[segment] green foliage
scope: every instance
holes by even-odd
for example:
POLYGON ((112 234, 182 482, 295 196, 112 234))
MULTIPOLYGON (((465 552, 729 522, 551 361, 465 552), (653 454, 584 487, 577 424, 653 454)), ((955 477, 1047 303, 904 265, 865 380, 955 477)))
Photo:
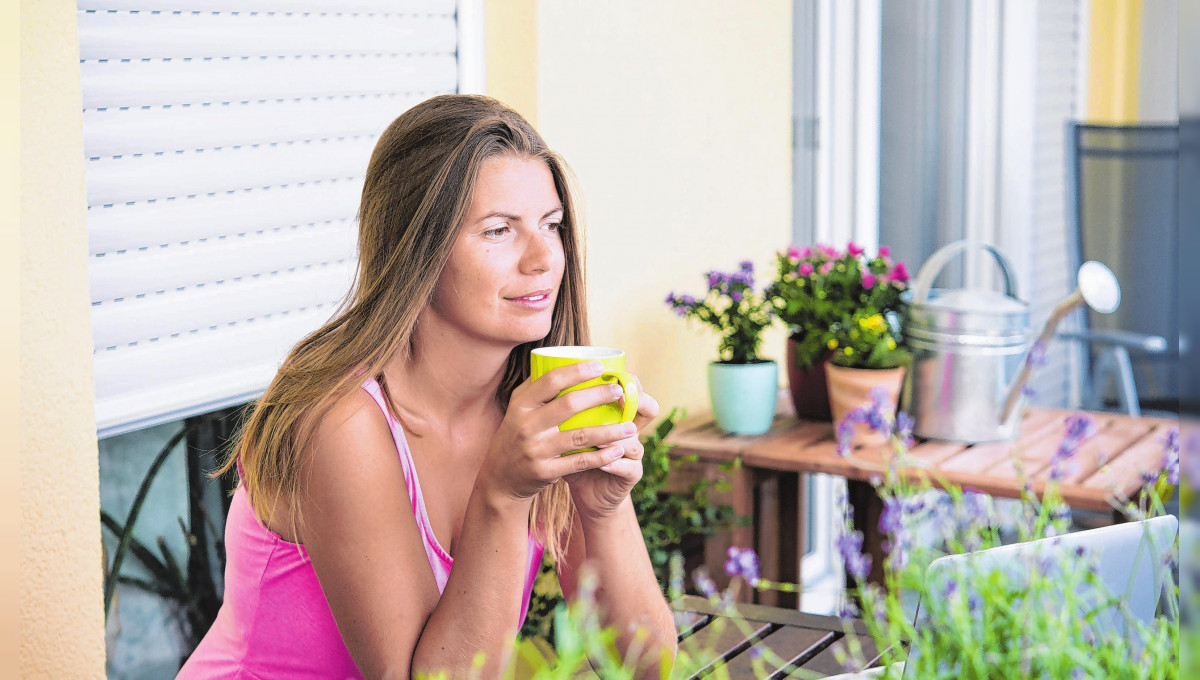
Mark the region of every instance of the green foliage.
POLYGON ((759 354, 762 333, 773 321, 771 308, 763 296, 754 292, 753 266, 751 262, 743 261, 736 272, 727 274, 716 271, 707 272, 708 289, 702 298, 670 293, 665 302, 681 317, 695 319, 714 328, 720 335, 718 354, 723 363, 744 364, 764 361, 759 354))
POLYGON ((840 365, 862 368, 890 368, 903 364, 907 356, 900 344, 899 319, 903 318, 904 306, 901 295, 907 287, 908 275, 904 262, 892 263, 885 247, 873 258, 866 257, 860 248, 851 243, 844 253, 822 245, 814 248, 790 248, 776 256, 777 276, 764 292, 777 317, 787 324, 792 338, 797 341, 796 360, 800 367, 809 367, 832 352, 833 361, 840 365), (864 322, 872 332, 864 332, 864 322))
MULTIPOLYGON (((713 503, 711 493, 729 491, 729 483, 724 479, 694 481, 686 493, 668 493, 663 490, 673 465, 666 438, 683 416, 680 409, 674 408, 662 419, 650 434, 641 437, 644 448, 642 479, 630 493, 656 577, 665 595, 669 592, 670 568, 671 557, 687 538, 711 536, 716 529, 730 527, 735 520, 732 505, 713 503)), ((554 612, 563 601, 553 564, 548 559, 543 561, 521 635, 527 638, 554 639, 554 612)), ((722 465, 727 471, 732 465, 722 465)), ((684 457, 681 461, 695 460, 684 457)))

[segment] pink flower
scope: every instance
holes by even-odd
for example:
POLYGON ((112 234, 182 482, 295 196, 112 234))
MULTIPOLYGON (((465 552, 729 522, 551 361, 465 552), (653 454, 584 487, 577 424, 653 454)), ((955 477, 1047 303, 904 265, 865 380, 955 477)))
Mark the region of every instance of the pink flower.
POLYGON ((801 257, 800 250, 793 246, 789 247, 787 252, 788 256, 793 262, 798 261, 801 257))
POLYGON ((833 261, 828 261, 821 266, 820 270, 822 274, 827 274, 831 271, 833 267, 833 261))
POLYGON ((810 247, 804 247, 798 251, 798 257, 802 259, 806 259, 812 256, 812 251, 810 247))
POLYGON ((886 246, 881 246, 878 251, 878 255, 882 258, 886 258, 890 256, 890 248, 886 246))
POLYGON ((898 262, 889 275, 892 281, 902 282, 907 282, 910 277, 904 262, 898 262))
POLYGON ((804 262, 799 268, 798 273, 803 276, 808 276, 812 274, 814 269, 810 263, 804 262))
POLYGON ((868 289, 872 288, 876 282, 876 276, 868 272, 864 272, 862 280, 863 287, 868 289))
POLYGON ((864 249, 853 242, 849 242, 847 246, 847 253, 856 257, 864 253, 864 249))
POLYGON ((838 259, 842 256, 840 252, 826 245, 818 245, 816 248, 820 254, 830 259, 838 259))

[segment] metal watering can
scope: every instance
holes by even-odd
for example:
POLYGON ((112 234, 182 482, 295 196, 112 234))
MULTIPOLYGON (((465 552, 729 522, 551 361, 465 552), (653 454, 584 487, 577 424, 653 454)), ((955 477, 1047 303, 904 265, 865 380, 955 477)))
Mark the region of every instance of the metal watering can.
MULTIPOLYGON (((914 434, 920 437, 970 443, 1012 440, 1017 436, 1023 406, 1022 391, 1033 368, 1028 358, 1033 337, 1027 303, 1018 298, 1017 283, 1008 260, 993 245, 961 240, 937 250, 921 268, 915 280, 903 332, 914 359, 909 374, 911 394, 909 409, 914 421, 914 434), (972 249, 982 249, 993 257, 1004 279, 1004 292, 982 289, 931 289, 942 269, 960 254, 972 249)), ((1039 344, 1044 347, 1064 315, 1085 303, 1102 313, 1112 313, 1120 303, 1120 288, 1113 273, 1100 262, 1089 261, 1078 270, 1078 289, 1056 307, 1039 336, 1039 344)))

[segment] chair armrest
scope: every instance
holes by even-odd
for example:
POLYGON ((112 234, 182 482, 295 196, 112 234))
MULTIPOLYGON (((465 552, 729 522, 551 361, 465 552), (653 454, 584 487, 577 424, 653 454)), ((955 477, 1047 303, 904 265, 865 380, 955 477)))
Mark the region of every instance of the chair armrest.
POLYGON ((1118 346, 1129 350, 1152 354, 1162 354, 1166 353, 1168 346, 1167 340, 1161 336, 1118 330, 1097 330, 1076 332, 1070 331, 1057 333, 1056 337, 1060 339, 1077 341, 1089 344, 1118 346))

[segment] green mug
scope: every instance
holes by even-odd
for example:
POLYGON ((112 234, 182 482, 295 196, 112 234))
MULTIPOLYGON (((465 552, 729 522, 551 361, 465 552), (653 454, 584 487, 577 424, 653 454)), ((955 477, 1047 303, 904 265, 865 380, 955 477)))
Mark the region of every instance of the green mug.
MULTIPOLYGON (((533 349, 531 353, 531 379, 536 380, 551 370, 576 363, 596 361, 603 365, 605 370, 600 377, 579 384, 562 391, 558 396, 568 392, 605 384, 618 384, 624 392, 624 408, 616 401, 591 408, 578 413, 559 425, 559 430, 564 431, 591 426, 607 425, 634 421, 637 412, 640 392, 634 377, 625 371, 625 352, 619 349, 587 346, 553 346, 533 349)), ((596 449, 592 447, 569 452, 573 453, 596 449)))

